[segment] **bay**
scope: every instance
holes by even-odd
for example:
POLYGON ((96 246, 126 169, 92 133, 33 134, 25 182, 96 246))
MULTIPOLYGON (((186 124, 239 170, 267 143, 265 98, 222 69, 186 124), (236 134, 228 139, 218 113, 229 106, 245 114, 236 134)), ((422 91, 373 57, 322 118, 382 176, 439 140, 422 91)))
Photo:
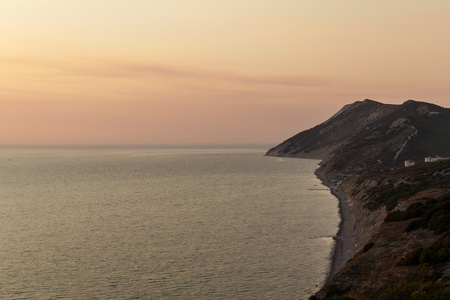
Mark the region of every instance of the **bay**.
POLYGON ((256 147, 236 148, 107 148, 0 148, 0 299, 287 299, 307 299, 324 281, 329 269, 334 236, 337 232, 339 221, 337 201, 313 174, 319 161, 312 160, 264 157, 265 149, 256 147))

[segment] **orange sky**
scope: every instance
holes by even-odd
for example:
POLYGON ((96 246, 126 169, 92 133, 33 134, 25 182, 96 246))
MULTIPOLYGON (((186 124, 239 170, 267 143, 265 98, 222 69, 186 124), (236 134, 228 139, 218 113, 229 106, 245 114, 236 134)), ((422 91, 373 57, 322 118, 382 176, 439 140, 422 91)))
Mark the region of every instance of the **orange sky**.
POLYGON ((0 119, 0 144, 179 144, 278 143, 298 132, 316 125, 331 116, 345 104, 368 98, 387 103, 401 103, 409 99, 428 101, 450 108, 450 54, 450 0, 399 0, 395 1, 335 0, 251 0, 247 1, 227 0, 154 1, 96 0, 63 1, 59 0, 3 0, 0 7, 0 119))

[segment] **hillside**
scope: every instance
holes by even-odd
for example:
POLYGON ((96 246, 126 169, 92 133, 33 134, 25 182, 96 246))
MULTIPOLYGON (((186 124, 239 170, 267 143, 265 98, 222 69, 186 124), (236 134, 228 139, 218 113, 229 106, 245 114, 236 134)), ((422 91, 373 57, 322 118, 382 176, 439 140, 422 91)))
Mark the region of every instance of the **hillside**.
POLYGON ((326 286, 315 296, 319 299, 337 299, 344 296, 349 299, 450 299, 450 279, 442 274, 450 272, 450 159, 408 167, 404 167, 382 172, 364 172, 343 181, 340 187, 345 192, 346 200, 352 208, 353 221, 352 228, 352 239, 343 242, 351 243, 346 247, 352 251, 347 257, 348 261, 334 270, 334 274, 326 286), (420 297, 412 297, 418 291, 424 292, 420 297))
POLYGON ((428 103, 409 100, 401 105, 389 105, 370 100, 364 100, 345 106, 337 113, 322 124, 293 136, 279 145, 269 150, 266 155, 273 156, 282 156, 323 159, 320 170, 328 177, 333 177, 344 170, 374 168, 381 169, 404 165, 404 160, 411 159, 422 162, 425 156, 439 154, 449 155, 450 149, 450 109, 428 103))
POLYGON ((339 199, 342 222, 337 236, 331 273, 327 284, 311 299, 437 299, 450 298, 450 280, 444 273, 450 273, 450 159, 426 164, 423 157, 438 154, 448 156, 450 151, 450 109, 428 103, 409 100, 401 105, 388 105, 365 99, 346 106, 324 123, 296 135, 268 151, 267 155, 323 159, 317 174, 339 199), (416 159, 416 166, 404 167, 405 159, 416 159))

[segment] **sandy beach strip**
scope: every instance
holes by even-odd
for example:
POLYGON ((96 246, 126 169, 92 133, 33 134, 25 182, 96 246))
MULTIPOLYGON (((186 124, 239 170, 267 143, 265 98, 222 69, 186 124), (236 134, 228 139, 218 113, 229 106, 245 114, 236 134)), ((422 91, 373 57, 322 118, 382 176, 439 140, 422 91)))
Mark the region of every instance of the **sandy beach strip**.
POLYGON ((339 225, 339 229, 335 237, 334 236, 335 243, 333 251, 331 265, 327 281, 329 281, 333 275, 337 273, 356 252, 356 238, 354 230, 354 220, 355 220, 351 205, 347 196, 341 188, 335 184, 328 182, 322 174, 316 171, 316 175, 322 182, 326 186, 330 188, 331 194, 335 196, 338 200, 339 213, 341 220, 339 225))
POLYGON ((330 186, 331 193, 339 200, 339 212, 341 219, 338 231, 335 238, 335 244, 332 257, 332 262, 329 277, 330 277, 337 273, 354 254, 356 250, 356 237, 353 229, 354 223, 354 217, 351 206, 345 193, 338 187, 332 185, 330 186))

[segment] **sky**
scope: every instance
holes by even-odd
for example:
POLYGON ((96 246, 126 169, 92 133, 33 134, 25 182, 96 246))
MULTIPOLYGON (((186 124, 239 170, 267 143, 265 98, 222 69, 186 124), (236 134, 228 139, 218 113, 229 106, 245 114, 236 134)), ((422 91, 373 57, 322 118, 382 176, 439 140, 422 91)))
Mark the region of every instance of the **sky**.
POLYGON ((450 108, 450 1, 446 0, 276 0, 32 0, 0 0, 0 145, 44 145, 48 144, 79 145, 119 144, 129 145, 208 144, 277 144, 297 133, 325 121, 346 104, 370 98, 385 103, 400 104, 409 99, 430 102, 450 108))

